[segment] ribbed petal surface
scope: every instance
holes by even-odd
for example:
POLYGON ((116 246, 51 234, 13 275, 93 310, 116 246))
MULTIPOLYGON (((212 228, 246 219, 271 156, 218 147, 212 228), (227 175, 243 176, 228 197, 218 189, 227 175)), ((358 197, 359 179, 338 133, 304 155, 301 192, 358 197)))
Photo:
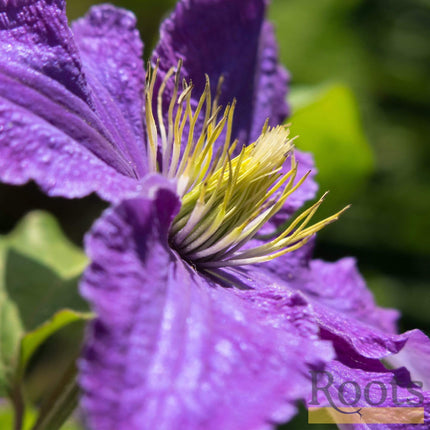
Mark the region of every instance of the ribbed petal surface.
POLYGON ((133 163, 133 168, 140 177, 147 172, 146 163, 146 150, 144 146, 143 114, 144 90, 145 77, 143 59, 143 44, 136 26, 136 19, 131 12, 109 5, 93 6, 86 16, 73 24, 73 33, 81 55, 84 71, 92 91, 92 96, 99 116, 111 133, 117 144, 133 163))
POLYGON ((430 390, 430 340, 424 333, 419 330, 412 330, 406 345, 397 355, 390 357, 387 361, 393 366, 405 366, 411 372, 413 379, 421 381, 424 385, 424 389, 430 390))
MULTIPOLYGON (((137 176, 133 160, 113 134, 113 127, 102 114, 105 110, 111 112, 111 120, 120 109, 110 94, 104 98, 88 84, 84 72, 90 73, 82 64, 82 59, 67 23, 64 1, 28 0, 2 1, 0 3, 0 125, 1 131, 0 140, 0 180, 14 184, 21 184, 33 179, 49 194, 67 197, 79 197, 95 191, 105 199, 114 201, 128 192, 136 189, 138 183, 129 179, 137 176)), ((135 98, 142 97, 137 88, 135 98)))
POLYGON ((373 295, 367 287, 364 280, 358 271, 355 259, 351 258, 345 258, 333 263, 320 260, 312 260, 312 243, 290 254, 263 264, 264 270, 289 282, 291 288, 301 291, 317 306, 326 308, 328 312, 338 313, 340 318, 347 317, 376 328, 389 334, 397 332, 396 322, 399 315, 397 311, 389 309, 382 309, 376 305, 373 295), (299 257, 299 264, 295 264, 299 257))
POLYGON ((34 179, 48 195, 72 198, 85 196, 95 191, 104 199, 114 201, 129 194, 135 193, 139 186, 137 181, 121 174, 101 160, 83 146, 61 131, 22 107, 0 99, 0 175, 1 180, 11 184, 19 185, 34 179))

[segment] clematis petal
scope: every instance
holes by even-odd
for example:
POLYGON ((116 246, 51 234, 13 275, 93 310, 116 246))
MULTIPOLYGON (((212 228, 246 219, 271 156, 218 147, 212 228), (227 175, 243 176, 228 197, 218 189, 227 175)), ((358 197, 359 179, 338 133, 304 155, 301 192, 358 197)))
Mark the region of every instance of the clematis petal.
POLYGON ((282 123, 289 114, 289 108, 287 105, 286 98, 288 90, 289 75, 285 69, 279 62, 278 48, 273 27, 271 23, 264 21, 261 30, 259 45, 259 63, 256 68, 255 75, 257 80, 255 92, 250 135, 249 140, 253 141, 257 139, 261 132, 262 127, 267 118, 269 118, 269 125, 274 126, 282 123))
POLYGON ((257 289, 269 281, 278 283, 283 288, 292 292, 300 292, 302 296, 311 306, 319 325, 321 338, 332 342, 335 347, 346 357, 354 355, 363 360, 372 359, 381 359, 397 353, 404 347, 412 332, 408 332, 399 335, 395 334, 394 322, 397 317, 397 312, 381 309, 376 306, 370 293, 366 290, 363 282, 355 267, 355 262, 349 259, 341 260, 339 264, 333 264, 316 261, 311 261, 308 268, 298 268, 297 273, 285 271, 283 276, 278 276, 276 271, 283 260, 286 267, 286 257, 280 257, 277 265, 268 270, 270 263, 264 263, 256 268, 251 266, 247 271, 249 277, 253 278, 253 287, 257 289), (351 300, 347 299, 348 291, 351 296, 351 300))
POLYGON ((419 330, 412 330, 405 347, 399 353, 388 358, 387 361, 394 366, 405 366, 410 371, 413 378, 421 381, 424 385, 424 389, 430 390, 430 340, 424 333, 419 330))
POLYGON ((146 173, 143 123, 143 100, 145 76, 142 57, 143 53, 143 44, 136 26, 136 19, 132 13, 110 5, 93 6, 85 17, 75 22, 72 27, 76 42, 79 48, 85 74, 92 90, 92 95, 98 114, 123 152, 128 154, 128 159, 134 163, 134 169, 141 177, 146 173))
POLYGON ((133 169, 119 147, 113 143, 114 139, 99 117, 84 75, 80 57, 67 23, 64 1, 21 0, 17 1, 0 1, 0 81, 1 179, 12 184, 21 184, 31 179, 36 180, 49 194, 70 197, 82 196, 97 191, 101 196, 110 200, 118 198, 115 190, 131 188, 127 176, 136 177, 133 169), (123 180, 125 184, 113 185, 123 180), (86 174, 84 170, 94 170, 86 174))
POLYGON ((309 299, 334 311, 373 326, 388 333, 396 333, 396 324, 399 314, 395 310, 379 308, 375 303, 372 293, 368 289, 363 278, 359 272, 354 258, 345 258, 333 263, 316 259, 312 261, 313 240, 309 244, 292 253, 263 264, 265 270, 289 282, 292 288, 302 291, 309 299))
POLYGON ((92 428, 126 430, 187 428, 191 429, 271 429, 274 423, 289 419, 295 411, 294 402, 306 396, 309 388, 308 365, 318 368, 333 355, 328 343, 318 341, 318 329, 310 314, 308 305, 295 294, 280 295, 277 289, 241 290, 224 288, 204 277, 178 258, 168 247, 166 229, 178 208, 178 201, 173 191, 158 186, 156 178, 154 186, 146 186, 148 197, 126 201, 108 211, 96 224, 87 238, 87 249, 92 262, 82 282, 82 293, 92 304, 98 316, 87 337, 85 352, 80 364, 83 406, 92 428))
POLYGON ((2 46, 2 69, 7 68, 4 63, 8 60, 23 65, 27 68, 40 73, 56 81, 62 85, 70 92, 90 105, 91 101, 77 50, 74 43, 72 35, 68 27, 64 0, 0 0, 0 39, 2 46))
MULTIPOLYGON (((254 107, 259 97, 260 67, 261 58, 259 54, 265 10, 265 0, 239 0, 234 2, 227 0, 180 0, 177 5, 173 14, 162 23, 160 31, 160 40, 153 54, 153 61, 160 60, 160 78, 171 67, 177 64, 181 57, 183 61, 182 76, 193 81, 195 97, 199 97, 205 87, 205 74, 208 74, 214 95, 220 76, 224 77, 220 102, 224 106, 236 98, 238 102, 235 113, 233 137, 241 137, 241 144, 247 144, 250 140, 250 135, 253 122, 257 122, 255 128, 261 129, 267 116, 260 118, 254 118, 254 107)), ((286 113, 285 101, 280 113, 276 113, 276 120, 286 113)), ((283 94, 286 93, 285 71, 279 79, 283 82, 283 94)), ((270 85, 266 85, 263 90, 270 85)))
POLYGON ((396 322, 399 316, 397 311, 389 309, 383 309, 377 306, 373 296, 367 287, 365 282, 357 268, 356 260, 353 258, 344 258, 336 262, 332 263, 319 260, 312 260, 310 263, 310 269, 311 277, 304 285, 303 290, 321 304, 322 304, 338 312, 352 317, 360 321, 378 328, 389 333, 396 333, 396 322))
POLYGON ((2 181, 12 184, 19 185, 34 179, 48 195, 72 198, 85 196, 95 191, 103 198, 110 201, 115 201, 128 194, 136 192, 140 186, 137 181, 121 174, 105 163, 84 147, 59 130, 53 127, 47 122, 19 106, 13 104, 0 98, 0 177, 2 181))
POLYGON ((153 54, 153 61, 159 59, 161 76, 182 57, 183 61, 183 76, 192 80, 195 90, 195 96, 202 93, 205 85, 205 73, 209 76, 214 95, 220 76, 224 78, 219 103, 225 106, 236 97, 237 101, 233 131, 233 137, 241 137, 241 144, 247 144, 259 136, 266 118, 270 118, 270 125, 277 125, 284 120, 288 112, 286 99, 288 77, 287 73, 279 63, 276 43, 271 25, 264 21, 266 0, 241 0, 233 2, 226 0, 180 0, 173 14, 163 22, 160 32, 160 40, 153 54))

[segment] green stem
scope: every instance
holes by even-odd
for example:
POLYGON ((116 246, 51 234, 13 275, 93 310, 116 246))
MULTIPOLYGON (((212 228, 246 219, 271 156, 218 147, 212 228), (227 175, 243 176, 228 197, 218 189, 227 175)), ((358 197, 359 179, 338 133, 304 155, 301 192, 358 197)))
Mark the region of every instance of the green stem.
POLYGON ((64 376, 52 394, 42 406, 37 421, 31 430, 58 430, 74 411, 78 403, 79 391, 76 380, 77 371, 75 363, 72 364, 66 372, 64 376))

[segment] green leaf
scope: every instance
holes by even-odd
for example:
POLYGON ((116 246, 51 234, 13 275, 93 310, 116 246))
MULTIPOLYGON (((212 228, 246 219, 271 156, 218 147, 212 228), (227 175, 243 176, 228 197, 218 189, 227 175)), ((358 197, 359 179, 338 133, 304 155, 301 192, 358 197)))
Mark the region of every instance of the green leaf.
POLYGON ((92 313, 82 313, 67 309, 65 309, 57 313, 49 320, 34 330, 24 335, 21 341, 20 355, 19 362, 18 371, 20 375, 24 374, 27 365, 31 357, 40 345, 49 337, 66 326, 73 323, 85 321, 92 318, 92 313))
POLYGON ((4 405, 0 405, 0 428, 5 429, 12 429, 13 427, 13 413, 12 409, 5 404, 4 405))
MULTIPOLYGON (((84 253, 64 236, 55 218, 44 212, 32 212, 26 216, 10 234, 0 237, 0 396, 6 396, 10 387, 12 375, 15 374, 20 348, 20 343, 26 332, 34 330, 61 309, 68 308, 83 312, 87 311, 87 306, 78 294, 77 283, 81 274, 87 263, 84 253)), ((64 314, 55 318, 37 334, 31 333, 25 342, 26 363, 30 357, 29 352, 35 352, 34 345, 45 336, 48 331, 61 326, 66 320, 71 318, 71 314, 64 314)))
MULTIPOLYGON (((13 409, 6 404, 4 405, 0 405, 0 429, 9 429, 8 430, 13 428, 14 418, 13 409)), ((33 423, 36 417, 36 411, 32 408, 27 408, 24 416, 22 426, 23 430, 30 430, 33 423)))
POLYGON ((15 251, 49 268, 63 278, 69 279, 81 274, 87 263, 87 259, 82 250, 70 242, 68 238, 63 233, 55 217, 45 212, 39 211, 34 211, 26 216, 9 235, 4 238, 15 251))
POLYGON ((290 98, 294 112, 290 119, 292 134, 300 136, 295 143, 299 149, 312 152, 314 156, 318 173, 317 180, 322 191, 328 190, 332 191, 328 204, 323 205, 328 212, 340 208, 336 205, 350 203, 354 195, 364 184, 373 169, 373 154, 362 130, 357 104, 351 91, 344 85, 337 84, 328 86, 312 88, 306 87, 292 90, 290 98))
MULTIPOLYGON (((13 303, 7 300, 7 296, 0 290, 0 397, 5 397, 7 394, 8 380, 12 377, 13 371, 13 363, 17 348, 18 342, 23 330, 18 311, 13 303)), ((1 251, 0 249, 0 273, 1 271, 1 251)))
MULTIPOLYGON (((8 430, 13 428, 13 424, 14 420, 13 415, 13 409, 6 404, 0 404, 0 429, 4 430, 8 430)), ((27 408, 26 413, 24 417, 23 424, 23 430, 30 430, 37 416, 37 411, 33 408, 27 408)), ((83 430, 83 427, 81 426, 72 419, 69 419, 61 428, 61 430, 83 430)))

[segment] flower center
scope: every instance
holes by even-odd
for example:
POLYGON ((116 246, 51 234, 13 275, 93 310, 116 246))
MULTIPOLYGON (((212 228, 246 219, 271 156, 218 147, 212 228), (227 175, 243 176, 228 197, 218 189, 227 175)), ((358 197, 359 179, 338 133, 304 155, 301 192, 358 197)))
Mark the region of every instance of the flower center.
POLYGON ((238 141, 231 142, 232 129, 235 101, 222 110, 218 105, 216 96, 212 101, 209 80, 206 76, 206 86, 196 106, 192 107, 192 84, 184 82, 179 92, 181 61, 177 67, 168 71, 159 88, 156 105, 153 96, 158 67, 148 69, 145 99, 148 142, 148 158, 151 172, 159 172, 168 178, 176 180, 178 193, 182 201, 180 212, 174 220, 170 232, 170 244, 179 252, 181 256, 201 270, 211 271, 217 268, 242 265, 267 261, 299 248, 315 233, 338 218, 343 210, 313 225, 308 224, 326 195, 299 215, 272 238, 264 242, 251 242, 262 227, 282 208, 289 196, 299 188, 310 172, 295 182, 297 170, 292 141, 289 137, 289 131, 285 126, 268 127, 266 123, 259 138, 253 143, 242 148, 237 156, 233 156, 238 141), (163 94, 167 85, 172 82, 172 76, 174 81, 170 102, 166 114, 163 108, 163 94), (284 174, 281 168, 289 157, 291 168, 284 174), (157 111, 157 123, 153 115, 154 104, 157 111))

